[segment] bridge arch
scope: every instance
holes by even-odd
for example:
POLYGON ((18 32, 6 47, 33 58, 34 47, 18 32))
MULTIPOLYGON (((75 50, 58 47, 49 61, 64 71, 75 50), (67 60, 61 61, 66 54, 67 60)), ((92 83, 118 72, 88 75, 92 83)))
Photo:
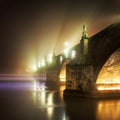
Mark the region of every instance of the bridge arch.
POLYGON ((98 85, 98 89, 103 90, 118 89, 120 89, 120 48, 118 49, 111 55, 103 66, 98 75, 97 81, 96 82, 99 86, 98 85))
POLYGON ((66 80, 66 63, 67 65, 70 61, 70 59, 66 58, 65 58, 62 63, 59 70, 59 81, 61 82, 65 82, 66 80))
POLYGON ((93 36, 89 39, 89 48, 88 46, 90 56, 91 56, 93 68, 94 76, 93 75, 93 79, 96 83, 97 78, 99 74, 99 73, 106 62, 114 52, 120 48, 120 23, 118 24, 114 24, 108 27, 102 31, 97 34, 93 36))

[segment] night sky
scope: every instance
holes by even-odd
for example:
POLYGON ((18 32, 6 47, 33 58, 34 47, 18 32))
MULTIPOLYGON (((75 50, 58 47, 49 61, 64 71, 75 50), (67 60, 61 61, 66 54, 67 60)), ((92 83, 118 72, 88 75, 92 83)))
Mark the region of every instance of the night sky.
POLYGON ((0 74, 7 73, 26 73, 30 67, 35 63, 36 55, 39 60, 41 60, 55 49, 57 55, 59 53, 64 49, 64 42, 67 41, 69 42, 69 46, 72 46, 78 43, 81 37, 82 29, 82 25, 86 23, 88 35, 89 37, 93 35, 106 27, 114 22, 119 18, 120 14, 120 0, 37 0, 39 1, 31 0, 1 0, 0 3, 0 74))

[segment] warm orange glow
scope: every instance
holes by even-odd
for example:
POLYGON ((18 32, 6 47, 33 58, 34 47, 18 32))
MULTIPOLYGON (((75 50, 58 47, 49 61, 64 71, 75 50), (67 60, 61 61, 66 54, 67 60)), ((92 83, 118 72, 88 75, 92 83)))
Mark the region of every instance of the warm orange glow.
POLYGON ((100 90, 120 90, 120 49, 118 49, 115 53, 111 55, 107 62, 105 64, 100 72, 96 83, 97 85, 97 89, 100 90))
POLYGON ((65 82, 66 80, 66 63, 63 63, 62 67, 60 72, 59 79, 61 82, 65 82))
POLYGON ((68 42, 66 42, 63 44, 67 47, 68 46, 68 42))
POLYGON ((66 76, 65 73, 61 73, 60 77, 59 77, 61 82, 64 82, 66 80, 66 76))
POLYGON ((60 86, 59 91, 60 89, 60 97, 62 101, 63 99, 63 92, 65 89, 65 85, 61 85, 63 86, 60 86))
POLYGON ((120 84, 116 83, 117 84, 98 84, 97 87, 98 90, 120 90, 120 84))
POLYGON ((120 101, 118 100, 108 100, 106 101, 100 101, 97 103, 97 107, 96 111, 97 115, 96 117, 98 117, 95 119, 102 120, 118 120, 119 119, 120 107, 119 108, 120 104, 120 101))

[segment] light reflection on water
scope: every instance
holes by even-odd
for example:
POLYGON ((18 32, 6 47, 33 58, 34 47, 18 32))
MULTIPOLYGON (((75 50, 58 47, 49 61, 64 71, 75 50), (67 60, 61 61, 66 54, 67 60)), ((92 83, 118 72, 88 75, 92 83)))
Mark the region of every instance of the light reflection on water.
POLYGON ((29 90, 27 89, 32 90, 31 88, 33 87, 33 83, 29 82, 20 82, 22 81, 17 82, 13 81, 15 82, 11 81, 13 82, 9 81, 5 82, 7 81, 3 82, 3 80, 1 84, 0 82, 0 89, 8 89, 12 90, 16 89, 17 91, 17 89, 24 90, 29 90))
MULTIPOLYGON (((29 120, 77 120, 119 120, 120 118, 120 99, 109 98, 96 100, 97 99, 85 99, 77 97, 68 97, 65 99, 63 99, 63 91, 65 87, 65 85, 58 85, 56 89, 56 86, 55 89, 51 89, 50 87, 45 85, 45 90, 33 91, 34 81, 28 82, 19 82, 18 81, 11 83, 10 81, 9 83, 5 82, 0 83, 0 101, 2 98, 2 103, 0 103, 1 107, 3 102, 4 104, 2 105, 6 105, 7 102, 7 106, 2 106, 5 110, 4 111, 8 110, 8 112, 3 114, 7 114, 9 115, 7 116, 11 116, 11 112, 15 113, 16 115, 18 114, 25 115, 25 116, 29 115, 29 120), (8 92, 3 93, 7 88, 8 92), (15 91, 16 92, 10 91, 11 89, 15 91), (9 97, 9 92, 10 92, 10 96, 9 97), (19 92, 17 92, 18 90, 19 88, 19 92), (7 100, 11 100, 10 102, 7 100), (15 109, 13 109, 13 105, 15 109), (36 115, 38 118, 36 119, 36 115), (27 91, 24 90, 28 89, 27 90, 27 91), (20 107, 19 108, 19 109, 16 108, 20 107), (35 116, 32 115, 36 114, 35 115, 35 116), (8 98, 6 99, 3 98, 8 98), (8 108, 9 105, 9 110, 8 108), (25 108, 23 107, 26 106, 25 108), (25 114, 28 113, 27 115, 25 114)), ((4 113, 3 112, 1 108, 0 112, 1 112, 4 113)), ((25 119, 20 119, 23 120, 27 120, 25 119)))
POLYGON ((99 101, 97 105, 97 114, 96 112, 97 119, 101 120, 105 119, 104 120, 106 119, 107 120, 119 120, 120 118, 120 100, 107 100, 103 101, 99 101))
MULTIPOLYGON (((56 110, 57 108, 59 112, 59 110, 62 111, 56 114, 60 114, 61 120, 67 120, 64 109, 65 109, 65 106, 63 100, 63 91, 65 87, 65 85, 62 85, 58 88, 60 89, 54 90, 49 90, 51 89, 45 90, 40 90, 39 88, 39 91, 34 91, 33 93, 33 97, 34 103, 37 108, 41 110, 45 110, 47 112, 46 115, 47 115, 49 120, 53 120, 53 119, 57 120, 57 118, 55 119, 56 110)), ((40 85, 39 87, 41 87, 40 85)))

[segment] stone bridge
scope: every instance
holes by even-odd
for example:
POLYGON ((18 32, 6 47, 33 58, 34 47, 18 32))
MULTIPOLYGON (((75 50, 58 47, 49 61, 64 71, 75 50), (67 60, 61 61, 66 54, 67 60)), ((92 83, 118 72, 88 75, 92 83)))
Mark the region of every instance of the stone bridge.
MULTIPOLYGON (((56 56, 53 53, 53 63, 50 64, 46 62, 46 67, 45 69, 47 80, 52 80, 57 81, 60 79, 60 75, 63 69, 63 76, 65 77, 67 84, 67 88, 76 88, 76 84, 81 81, 87 81, 91 82, 96 83, 97 78, 102 68, 111 55, 120 48, 120 23, 119 21, 109 26, 103 30, 89 38, 88 37, 86 32, 86 28, 87 27, 83 26, 83 30, 82 37, 80 41, 80 43, 73 47, 69 50, 69 54, 67 56, 64 54, 60 54, 56 56)), ((43 71, 42 69, 39 71, 43 71)))
MULTIPOLYGON (((117 56, 117 62, 119 62, 120 64, 120 22, 117 22, 109 26, 95 35, 87 39, 86 32, 83 31, 83 35, 80 43, 79 46, 81 48, 78 56, 68 64, 67 65, 66 71, 67 81, 66 88, 69 89, 81 89, 81 83, 83 87, 87 83, 96 83, 98 76, 103 67, 108 60, 110 66, 110 63, 115 63, 115 56, 117 56), (112 59, 111 57, 112 55, 112 59)), ((120 76, 116 79, 119 79, 120 81, 120 76)), ((113 71, 111 71, 111 74, 113 74, 113 71)), ((117 70, 120 71, 120 69, 117 70)))

